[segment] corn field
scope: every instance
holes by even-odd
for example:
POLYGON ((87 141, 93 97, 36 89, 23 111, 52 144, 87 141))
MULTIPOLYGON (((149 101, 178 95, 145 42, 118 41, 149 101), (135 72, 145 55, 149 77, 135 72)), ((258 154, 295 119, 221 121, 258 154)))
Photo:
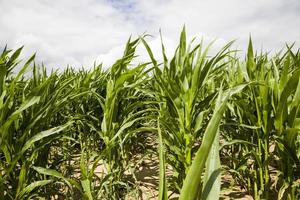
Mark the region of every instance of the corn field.
POLYGON ((36 64, 34 55, 24 62, 20 58, 21 48, 14 51, 5 47, 0 56, 0 199, 7 200, 38 199, 156 199, 162 200, 171 199, 187 200, 206 199, 232 199, 239 198, 231 192, 236 188, 240 188, 238 192, 254 199, 279 199, 296 200, 300 199, 300 51, 288 45, 275 55, 255 52, 250 38, 245 58, 241 58, 231 46, 235 42, 230 42, 213 55, 208 53, 213 43, 205 46, 203 41, 198 43, 186 41, 186 34, 183 28, 178 46, 173 57, 167 58, 162 40, 161 45, 162 60, 156 59, 147 41, 147 35, 128 40, 122 57, 115 62, 108 70, 103 70, 101 65, 96 65, 89 69, 76 70, 70 67, 62 71, 54 71, 48 73, 45 66, 36 64), (146 197, 144 193, 144 181, 139 178, 139 169, 146 165, 148 160, 157 170, 149 177, 155 181, 155 195, 146 197), (147 52, 150 60, 137 64, 136 48, 142 46, 147 52))

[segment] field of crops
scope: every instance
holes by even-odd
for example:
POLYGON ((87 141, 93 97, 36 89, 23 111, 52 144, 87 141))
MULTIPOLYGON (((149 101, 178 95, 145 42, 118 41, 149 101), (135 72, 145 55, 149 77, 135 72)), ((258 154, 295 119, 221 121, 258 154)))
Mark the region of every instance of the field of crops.
POLYGON ((36 65, 33 56, 25 62, 20 62, 20 55, 22 48, 12 51, 5 48, 0 55, 0 199, 7 200, 36 199, 174 199, 186 200, 207 199, 234 199, 244 197, 256 199, 283 199, 296 200, 300 198, 300 52, 287 45, 280 53, 271 56, 266 53, 254 52, 250 38, 245 58, 237 55, 237 51, 231 48, 232 41, 214 54, 208 54, 211 45, 186 41, 186 34, 184 29, 173 57, 169 58, 165 55, 165 49, 162 42, 162 61, 156 59, 147 43, 147 36, 127 41, 123 56, 107 70, 98 65, 89 70, 76 70, 68 67, 64 71, 48 73, 45 66, 36 65), (135 52, 137 46, 145 48, 149 55, 149 61, 134 65, 139 59, 135 52), (153 182, 151 191, 155 194, 147 193, 148 182, 153 182), (148 174, 141 177, 142 170, 148 174))

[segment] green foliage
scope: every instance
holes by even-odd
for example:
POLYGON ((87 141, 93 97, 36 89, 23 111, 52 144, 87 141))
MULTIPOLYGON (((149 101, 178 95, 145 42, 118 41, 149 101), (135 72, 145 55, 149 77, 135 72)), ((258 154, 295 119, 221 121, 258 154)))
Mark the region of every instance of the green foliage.
POLYGON ((45 66, 39 66, 34 63, 35 56, 30 57, 26 62, 20 62, 22 47, 13 52, 5 47, 0 56, 0 197, 5 200, 20 199, 126 199, 128 194, 138 188, 140 184, 135 175, 138 165, 136 159, 145 155, 150 150, 157 149, 157 153, 159 183, 157 190, 159 199, 168 199, 170 193, 176 193, 180 199, 219 199, 224 188, 222 174, 231 174, 235 185, 243 187, 256 199, 299 199, 300 189, 300 52, 291 50, 293 46, 287 46, 286 50, 273 56, 255 53, 250 37, 245 61, 236 56, 237 51, 231 50, 232 41, 215 53, 210 51, 211 43, 205 47, 203 39, 198 44, 194 38, 189 44, 184 27, 181 33, 179 44, 172 58, 168 58, 162 41, 162 62, 156 59, 144 35, 134 41, 130 38, 126 44, 123 56, 119 59, 106 71, 102 69, 102 65, 95 65, 91 70, 67 68, 63 72, 56 71, 48 74, 45 66), (150 61, 134 65, 132 61, 136 58, 135 49, 142 44, 150 56, 150 61), (145 144, 145 140, 151 140, 151 148, 145 144))

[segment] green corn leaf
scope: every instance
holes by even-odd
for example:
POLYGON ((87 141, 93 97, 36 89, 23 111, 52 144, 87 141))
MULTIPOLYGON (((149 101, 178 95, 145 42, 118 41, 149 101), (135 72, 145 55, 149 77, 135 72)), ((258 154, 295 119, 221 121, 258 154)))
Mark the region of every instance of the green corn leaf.
POLYGON ((16 120, 23 111, 35 104, 39 102, 40 98, 40 96, 34 96, 30 98, 23 102, 19 109, 14 112, 10 115, 6 121, 0 128, 0 134, 2 131, 2 138, 6 138, 8 131, 7 130, 14 121, 15 120, 16 120))
POLYGON ((71 190, 73 185, 75 187, 78 189, 78 190, 82 192, 82 190, 79 184, 75 181, 71 179, 65 177, 59 172, 53 169, 49 169, 41 167, 38 167, 34 166, 33 169, 39 173, 42 174, 54 177, 60 179, 61 179, 68 185, 71 190))
POLYGON ((158 200, 165 200, 169 199, 167 197, 168 188, 167 187, 166 173, 165 158, 163 141, 161 132, 159 118, 158 121, 158 128, 159 146, 159 196, 158 200))
POLYGON ((35 135, 26 142, 22 148, 20 152, 17 153, 13 160, 10 164, 10 166, 8 170, 8 172, 12 171, 19 159, 23 156, 24 152, 34 145, 34 143, 43 139, 44 138, 58 133, 70 126, 73 122, 74 121, 71 121, 65 124, 65 125, 53 128, 39 133, 35 135))
POLYGON ((30 194, 33 190, 37 188, 48 184, 54 181, 52 180, 43 180, 41 181, 35 181, 31 183, 21 190, 21 191, 17 196, 18 199, 23 199, 30 194))
POLYGON ((219 196, 221 188, 221 177, 219 176, 221 172, 221 168, 219 152, 219 132, 218 130, 216 135, 206 162, 204 178, 203 184, 204 186, 202 196, 201 194, 201 199, 213 200, 218 199, 219 199, 219 196))
POLYGON ((73 124, 73 121, 70 121, 64 125, 52 128, 48 130, 47 130, 35 135, 26 142, 21 151, 23 153, 28 149, 36 142, 46 137, 53 135, 62 131, 68 127, 72 124, 73 124))
POLYGON ((88 200, 93 200, 92 194, 91 192, 91 188, 90 186, 91 182, 87 179, 85 179, 81 181, 81 183, 84 193, 87 197, 88 200))
POLYGON ((208 176, 208 178, 205 182, 202 194, 201 195, 201 199, 206 200, 206 199, 210 199, 214 200, 219 199, 220 190, 221 182, 220 177, 222 170, 219 168, 211 172, 210 171, 210 176, 208 176))
MULTIPOLYGON (((219 125, 224 111, 226 107, 227 98, 223 99, 220 103, 217 103, 214 113, 205 131, 202 143, 199 149, 196 154, 188 173, 184 181, 183 186, 180 193, 180 200, 196 200, 201 190, 201 179, 202 173, 204 169, 206 161, 211 149, 211 147, 217 134, 219 125)), ((222 94, 220 92, 218 99, 221 99, 222 94)))

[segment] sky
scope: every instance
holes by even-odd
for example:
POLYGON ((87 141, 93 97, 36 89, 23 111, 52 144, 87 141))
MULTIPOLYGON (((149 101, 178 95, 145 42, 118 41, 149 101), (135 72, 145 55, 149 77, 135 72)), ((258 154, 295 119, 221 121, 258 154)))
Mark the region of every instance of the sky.
MULTIPOLYGON (((125 44, 129 36, 136 37, 145 33, 152 35, 146 39, 152 48, 156 57, 161 57, 159 30, 161 29, 168 56, 171 56, 178 43, 180 32, 184 24, 189 39, 196 37, 209 41, 216 39, 213 49, 218 49, 231 40, 236 40, 234 47, 245 51, 250 33, 256 49, 271 52, 279 51, 286 43, 290 44, 296 41, 296 46, 299 47, 300 39, 300 0, 212 0, 208 1, 200 0, 97 0, 61 0, 57 1, 43 0, 0 0, 0 49, 6 45, 10 48, 14 49, 24 45, 23 58, 37 52, 37 62, 42 62, 49 68, 62 69, 68 65, 75 67, 91 67, 95 61, 103 64, 106 69, 121 55, 125 44)), ((137 52, 141 59, 147 59, 144 49, 140 47, 137 52)))

